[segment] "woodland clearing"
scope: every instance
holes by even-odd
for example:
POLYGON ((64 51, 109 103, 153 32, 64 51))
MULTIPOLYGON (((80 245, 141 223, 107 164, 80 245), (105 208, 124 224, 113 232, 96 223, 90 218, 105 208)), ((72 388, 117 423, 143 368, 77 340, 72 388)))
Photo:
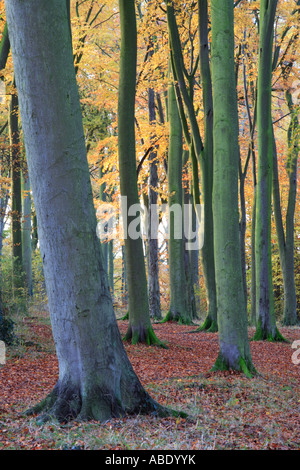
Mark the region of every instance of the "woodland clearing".
MULTIPOLYGON (((292 361, 292 343, 300 338, 300 327, 284 327, 279 329, 289 342, 277 343, 262 341, 250 341, 251 352, 258 375, 250 379, 236 372, 210 372, 218 352, 218 333, 194 332, 196 328, 171 322, 153 324, 156 335, 168 345, 168 349, 141 344, 135 345, 125 343, 126 351, 143 385, 157 401, 172 408, 185 411, 192 418, 158 418, 154 416, 137 416, 111 420, 104 423, 75 421, 62 425, 53 422, 38 426, 34 417, 26 417, 22 412, 43 398, 55 385, 58 374, 58 367, 49 319, 46 312, 25 317, 19 326, 22 335, 18 345, 8 348, 6 364, 0 366, 0 450, 67 450, 74 449, 97 450, 261 450, 297 450, 300 446, 300 421, 299 366, 292 361)), ((122 335, 127 331, 127 321, 119 320, 118 324, 122 335)), ((253 337, 254 329, 249 327, 249 338, 253 337)))

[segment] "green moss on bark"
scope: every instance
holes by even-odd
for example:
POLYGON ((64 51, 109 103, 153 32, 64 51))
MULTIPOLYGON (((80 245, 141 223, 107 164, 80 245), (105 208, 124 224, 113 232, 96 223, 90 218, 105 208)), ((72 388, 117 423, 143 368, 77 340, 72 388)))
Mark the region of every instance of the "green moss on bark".
POLYGON ((277 327, 276 326, 273 334, 272 332, 262 328, 261 322, 259 322, 256 328, 256 331, 252 339, 254 341, 262 341, 266 340, 272 342, 288 342, 279 331, 277 327))
POLYGON ((217 322, 208 316, 207 316, 205 320, 201 326, 195 331, 197 331, 201 332, 202 331, 210 332, 214 333, 218 331, 218 327, 217 322))
POLYGON ((244 373, 246 377, 251 378, 256 374, 256 371, 251 361, 246 361, 241 355, 240 357, 236 362, 235 366, 230 366, 226 360, 219 354, 214 365, 211 369, 211 371, 226 371, 233 370, 235 371, 244 373))
POLYGON ((143 343, 149 345, 149 346, 154 345, 164 348, 168 348, 166 344, 158 339, 152 327, 152 326, 145 327, 141 325, 137 328, 129 325, 128 329, 126 333, 123 338, 124 341, 131 341, 131 344, 135 345, 139 343, 143 343))
POLYGON ((187 315, 183 313, 178 312, 174 313, 170 309, 164 318, 160 323, 165 323, 171 321, 173 321, 183 325, 190 325, 193 323, 189 315, 187 315))

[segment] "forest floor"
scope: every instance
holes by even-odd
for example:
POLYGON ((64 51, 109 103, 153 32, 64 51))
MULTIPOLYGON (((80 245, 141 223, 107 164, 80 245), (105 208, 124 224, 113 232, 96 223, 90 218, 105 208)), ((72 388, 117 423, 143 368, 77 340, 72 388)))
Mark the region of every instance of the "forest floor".
MULTIPOLYGON (((277 343, 251 341, 250 345, 254 364, 259 374, 250 379, 239 373, 222 372, 210 372, 218 353, 218 333, 194 333, 195 327, 180 325, 175 323, 153 324, 156 335, 168 345, 168 349, 124 343, 130 360, 143 385, 155 400, 169 407, 187 412, 192 419, 174 418, 158 418, 154 416, 137 416, 111 420, 102 424, 95 422, 74 422, 64 425, 53 423, 37 425, 34 417, 27 417, 22 413, 32 405, 40 401, 55 385, 58 375, 58 367, 49 320, 46 313, 26 316, 20 326, 21 340, 17 347, 7 348, 6 364, 0 365, 0 450, 62 450, 66 449, 143 450, 300 450, 300 364, 294 364, 292 358, 292 342, 300 339, 300 327, 278 328, 289 342, 277 343)), ((127 321, 118 321, 121 333, 126 333, 127 321)), ((253 334, 255 329, 249 328, 249 339, 253 334)))

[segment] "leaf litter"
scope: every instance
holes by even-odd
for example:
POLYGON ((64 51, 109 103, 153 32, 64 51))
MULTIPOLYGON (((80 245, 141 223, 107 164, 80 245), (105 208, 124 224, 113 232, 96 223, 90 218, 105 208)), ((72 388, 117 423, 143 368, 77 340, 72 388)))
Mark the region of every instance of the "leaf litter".
MULTIPOLYGON (((6 364, 0 366, 0 450, 90 449, 125 450, 151 449, 168 450, 239 449, 260 450, 264 449, 296 450, 300 448, 300 396, 299 392, 300 366, 292 362, 292 342, 300 338, 300 327, 279 328, 289 343, 273 343, 261 341, 250 341, 251 353, 258 375, 250 379, 235 371, 210 372, 218 353, 218 333, 195 332, 195 328, 175 323, 153 323, 155 334, 168 345, 168 349, 141 344, 135 345, 125 342, 124 345, 130 360, 144 387, 159 402, 174 409, 185 411, 190 418, 160 418, 153 416, 136 416, 110 420, 105 423, 91 422, 86 423, 75 421, 62 426, 55 423, 48 423, 38 427, 34 418, 24 416, 25 410, 45 397, 52 389, 58 379, 58 366, 50 325, 37 314, 32 320, 25 319, 27 335, 32 340, 25 342, 20 349, 11 347, 8 351, 6 364)), ((122 320, 118 322, 122 336, 126 332, 128 323, 122 320)), ((253 337, 254 329, 249 327, 249 339, 253 337)))

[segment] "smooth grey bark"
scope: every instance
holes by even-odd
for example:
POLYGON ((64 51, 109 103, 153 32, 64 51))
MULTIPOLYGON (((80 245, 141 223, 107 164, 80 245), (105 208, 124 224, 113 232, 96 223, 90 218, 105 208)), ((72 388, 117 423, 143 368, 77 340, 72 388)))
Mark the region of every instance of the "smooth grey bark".
POLYGON ((114 312, 100 246, 96 231, 97 224, 86 152, 79 97, 75 76, 66 5, 62 0, 7 0, 5 5, 17 86, 30 180, 37 215, 39 236, 53 333, 59 365, 59 376, 56 386, 40 405, 33 408, 32 412, 46 411, 43 419, 55 418, 64 421, 74 418, 104 420, 129 413, 153 410, 154 402, 144 390, 129 361, 122 343, 114 312))
POLYGON ((244 371, 248 376, 254 372, 248 338, 246 306, 243 287, 240 242, 239 233, 238 178, 239 149, 238 138, 238 116, 234 64, 234 24, 233 3, 220 0, 211 0, 212 47, 211 60, 212 65, 213 107, 214 118, 213 133, 214 158, 213 191, 214 243, 218 314, 219 348, 219 353, 213 369, 230 369, 244 371))

